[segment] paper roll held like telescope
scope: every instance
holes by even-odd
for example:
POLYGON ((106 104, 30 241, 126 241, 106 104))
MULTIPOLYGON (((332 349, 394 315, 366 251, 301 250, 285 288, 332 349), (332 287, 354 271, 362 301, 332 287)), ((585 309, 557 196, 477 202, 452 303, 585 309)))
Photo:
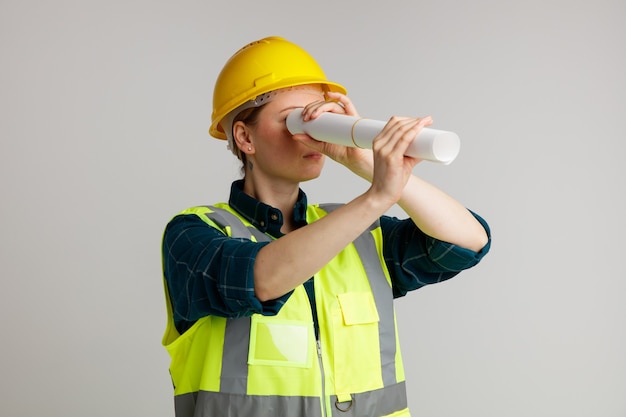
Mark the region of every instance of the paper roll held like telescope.
MULTIPOLYGON (((305 133, 317 140, 347 146, 371 149, 373 140, 382 130, 387 122, 332 113, 324 113, 315 119, 303 123, 301 114, 303 109, 299 108, 292 111, 288 116, 286 122, 287 127, 291 134, 305 133)), ((460 140, 457 134, 447 131, 427 128, 423 128, 407 149, 406 155, 417 158, 447 165, 455 159, 460 149, 460 140)))

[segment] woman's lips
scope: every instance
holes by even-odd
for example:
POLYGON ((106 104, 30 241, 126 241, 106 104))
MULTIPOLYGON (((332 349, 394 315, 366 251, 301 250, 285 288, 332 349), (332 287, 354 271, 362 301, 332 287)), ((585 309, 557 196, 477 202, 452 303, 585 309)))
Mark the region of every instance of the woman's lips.
POLYGON ((323 155, 321 153, 317 152, 311 152, 313 153, 308 153, 304 155, 304 158, 309 159, 321 159, 323 155))

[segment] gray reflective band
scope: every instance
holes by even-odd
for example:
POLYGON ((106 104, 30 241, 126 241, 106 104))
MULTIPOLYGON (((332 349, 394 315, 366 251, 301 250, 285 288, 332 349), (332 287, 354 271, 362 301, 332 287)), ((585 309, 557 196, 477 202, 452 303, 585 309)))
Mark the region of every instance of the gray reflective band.
POLYGON ((320 398, 316 397, 290 396, 267 396, 234 394, 214 392, 201 391, 197 393, 184 394, 175 397, 175 403, 176 417, 239 417, 243 416, 266 417, 288 417, 321 416, 322 412, 320 398))
POLYGON ((193 417, 195 413, 196 401, 198 394, 197 392, 193 392, 175 396, 174 399, 175 417, 193 417))
POLYGON ((247 391, 247 387, 248 367, 247 363, 248 355, 248 343, 241 343, 249 340, 250 335, 251 319, 248 317, 233 319, 227 319, 225 330, 222 366, 220 378, 220 391, 225 392, 244 395, 247 391))
POLYGON ((350 417, 376 417, 385 416, 404 409, 408 407, 407 402, 405 382, 402 382, 376 390, 357 394, 352 394, 352 402, 336 403, 338 397, 331 395, 331 403, 333 406, 333 416, 350 417))
MULTIPOLYGON (((378 330, 379 330, 379 338, 381 358, 382 377, 384 386, 392 385, 396 383, 396 368, 395 364, 396 346, 396 335, 393 304, 393 295, 379 259, 375 241, 371 233, 364 232, 353 242, 366 272, 372 291, 380 319, 378 330)), ((320 205, 319 207, 329 212, 341 206, 337 204, 320 205)), ((379 226, 379 222, 375 222, 368 230, 369 232, 379 226)))
POLYGON ((231 227, 232 237, 236 237, 250 239, 251 236, 254 236, 258 242, 266 241, 270 241, 273 239, 264 233, 253 227, 246 227, 238 217, 226 210, 212 206, 205 206, 214 212, 210 213, 206 213, 205 215, 223 228, 227 226, 231 227))
MULTIPOLYGON (((197 393, 182 394, 175 397, 175 408, 177 417, 236 417, 240 416, 273 417, 280 416, 287 417, 322 416, 321 403, 319 397, 289 396, 264 396, 201 391, 197 393)), ((337 396, 331 396, 330 400, 333 405, 332 416, 337 417, 378 417, 391 414, 407 408, 406 390, 405 383, 401 382, 378 390, 357 394, 353 394, 351 403, 340 403, 336 406, 337 396)))

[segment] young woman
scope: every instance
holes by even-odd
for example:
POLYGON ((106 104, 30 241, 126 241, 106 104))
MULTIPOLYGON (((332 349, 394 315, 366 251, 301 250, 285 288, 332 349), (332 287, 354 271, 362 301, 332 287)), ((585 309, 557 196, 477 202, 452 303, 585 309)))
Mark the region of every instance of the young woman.
POLYGON ((229 59, 215 84, 211 135, 228 140, 230 149, 242 162, 243 179, 233 182, 229 202, 187 209, 172 219, 166 227, 163 244, 163 263, 169 322, 163 342, 173 358, 170 369, 175 388, 176 416, 409 416, 392 299, 428 284, 443 281, 478 263, 489 250, 489 231, 485 221, 443 192, 412 174, 418 160, 403 154, 420 129, 433 123, 430 118, 392 117, 375 140, 372 151, 319 142, 306 135, 292 135, 286 128, 285 118, 294 109, 303 107, 303 120, 314 119, 325 111, 356 116, 357 112, 341 85, 328 81, 320 67, 306 51, 283 38, 271 37, 248 44, 229 59), (347 203, 329 206, 309 205, 299 183, 319 177, 326 157, 330 157, 371 183, 367 191, 347 203), (409 217, 403 220, 384 215, 396 203, 409 217))

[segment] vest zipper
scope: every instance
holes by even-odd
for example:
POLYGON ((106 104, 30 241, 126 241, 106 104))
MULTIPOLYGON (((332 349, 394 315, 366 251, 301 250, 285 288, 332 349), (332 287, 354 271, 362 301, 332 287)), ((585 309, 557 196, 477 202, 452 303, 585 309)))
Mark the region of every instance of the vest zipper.
POLYGON ((322 359, 322 353, 320 340, 316 339, 317 352, 318 356, 318 361, 320 370, 321 378, 321 382, 322 394, 321 398, 322 404, 322 417, 325 417, 327 414, 327 404, 325 392, 325 377, 322 359))

